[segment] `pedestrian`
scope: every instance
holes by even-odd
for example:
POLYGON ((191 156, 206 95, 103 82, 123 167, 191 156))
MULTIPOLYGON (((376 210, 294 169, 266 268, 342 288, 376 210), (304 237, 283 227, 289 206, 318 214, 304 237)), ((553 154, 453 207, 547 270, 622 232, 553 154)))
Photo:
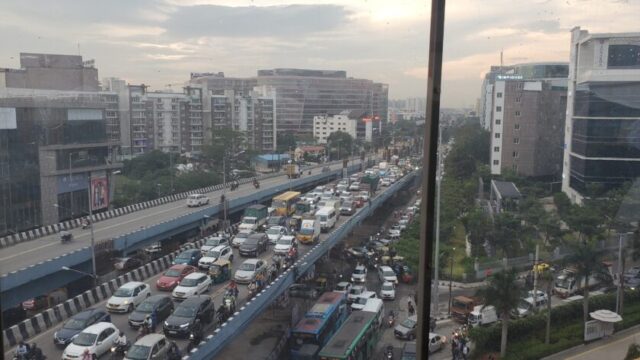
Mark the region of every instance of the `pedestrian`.
POLYGON ((415 313, 415 309, 410 299, 408 303, 408 308, 409 316, 413 316, 415 313))
POLYGON ((451 347, 452 355, 453 360, 456 360, 457 358, 457 344, 455 336, 456 335, 452 333, 451 347))
POLYGON ((467 360, 467 356, 469 353, 469 348, 467 344, 465 344, 463 345, 462 356, 463 360, 467 360))
POLYGON ((156 332, 156 328, 158 320, 157 311, 154 309, 151 314, 151 332, 154 333, 156 332))

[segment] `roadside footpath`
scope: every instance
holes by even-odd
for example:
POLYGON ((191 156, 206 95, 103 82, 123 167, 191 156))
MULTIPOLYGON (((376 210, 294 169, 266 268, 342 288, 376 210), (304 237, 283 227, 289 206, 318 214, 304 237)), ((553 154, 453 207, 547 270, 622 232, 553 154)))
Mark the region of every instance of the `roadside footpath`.
POLYGON ((590 360, 613 359, 622 359, 626 356, 629 345, 636 343, 640 344, 640 324, 639 325, 623 330, 605 338, 584 345, 580 345, 563 351, 544 358, 544 360, 590 360))

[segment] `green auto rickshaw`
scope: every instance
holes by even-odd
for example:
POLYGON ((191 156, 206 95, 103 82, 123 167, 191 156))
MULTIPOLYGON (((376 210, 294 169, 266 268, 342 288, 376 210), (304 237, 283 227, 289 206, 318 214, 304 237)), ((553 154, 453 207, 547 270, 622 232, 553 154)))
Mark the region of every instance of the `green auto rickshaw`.
POLYGON ((209 269, 209 274, 214 284, 218 284, 223 282, 229 280, 231 276, 231 263, 227 260, 219 259, 212 263, 209 269))

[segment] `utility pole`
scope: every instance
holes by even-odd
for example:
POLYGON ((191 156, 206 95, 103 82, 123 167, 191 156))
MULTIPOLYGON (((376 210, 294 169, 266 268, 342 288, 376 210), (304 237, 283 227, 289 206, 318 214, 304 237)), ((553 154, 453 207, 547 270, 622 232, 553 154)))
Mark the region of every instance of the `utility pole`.
POLYGON ((96 266, 95 243, 94 228, 93 209, 91 189, 92 188, 91 183, 91 176, 89 172, 88 177, 89 184, 88 188, 89 214, 89 220, 91 240, 92 269, 93 276, 94 282, 94 287, 97 287, 98 277, 96 266))
MULTIPOLYGON (((456 248, 454 247, 453 246, 452 251, 450 258, 450 274, 449 291, 448 312, 449 315, 451 315, 452 297, 452 281, 453 275, 452 277, 453 271, 453 265, 454 253, 456 248)), ((436 259, 438 257, 437 253, 436 255, 436 259)))
POLYGON ((223 192, 222 196, 224 200, 222 203, 223 209, 223 230, 226 234, 227 228, 227 208, 226 187, 226 149, 223 153, 223 192))
POLYGON ((170 169, 170 178, 171 194, 175 193, 174 192, 174 178, 173 163, 173 159, 171 150, 169 151, 170 169))
MULTIPOLYGON (((537 304, 537 287, 538 275, 539 253, 539 245, 540 244, 536 243, 535 254, 533 272, 533 308, 535 311, 537 304)), ((552 294, 547 294, 547 300, 550 301, 550 295, 552 294)))
POLYGON ((619 234, 619 238, 618 261, 618 286, 616 294, 616 313, 621 314, 623 310, 623 300, 624 296, 623 287, 624 279, 623 270, 624 272, 623 265, 623 260, 624 262, 622 247, 623 249, 624 234, 619 234))
MULTIPOLYGON (((68 155, 69 165, 69 175, 70 195, 70 205, 69 207, 71 212, 70 217, 73 218, 74 216, 74 211, 73 192, 74 192, 72 184, 73 183, 72 176, 73 178, 72 169, 72 154, 70 151, 68 155)), ((89 199, 91 199, 90 196, 89 199)))

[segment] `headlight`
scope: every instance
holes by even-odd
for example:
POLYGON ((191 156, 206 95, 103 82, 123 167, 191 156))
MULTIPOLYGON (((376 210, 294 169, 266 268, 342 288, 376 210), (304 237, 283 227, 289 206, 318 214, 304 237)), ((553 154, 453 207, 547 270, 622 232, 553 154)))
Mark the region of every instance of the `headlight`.
POLYGON ((58 338, 58 336, 57 332, 58 331, 54 332, 54 338, 58 338))
POLYGON ((128 300, 124 300, 123 303, 125 305, 126 305, 130 302, 128 300))
POLYGON ((186 323, 179 326, 181 328, 185 328, 189 326, 189 323, 186 323))
POLYGON ((164 321, 164 325, 167 326, 169 326, 169 323, 166 321, 164 321))

